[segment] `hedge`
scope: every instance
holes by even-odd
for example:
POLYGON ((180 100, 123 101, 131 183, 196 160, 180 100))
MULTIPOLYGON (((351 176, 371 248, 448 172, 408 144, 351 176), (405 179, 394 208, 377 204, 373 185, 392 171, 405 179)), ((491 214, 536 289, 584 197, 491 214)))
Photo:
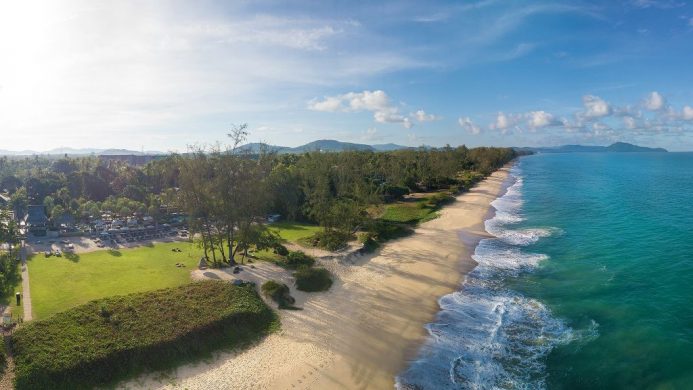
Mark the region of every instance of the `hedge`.
POLYGON ((148 371, 170 369, 183 363, 208 356, 213 350, 245 346, 279 327, 276 314, 266 305, 251 286, 234 286, 224 281, 204 281, 173 288, 96 300, 53 316, 46 320, 29 323, 17 330, 12 337, 12 347, 16 364, 16 389, 83 389, 114 384, 118 381, 148 371))

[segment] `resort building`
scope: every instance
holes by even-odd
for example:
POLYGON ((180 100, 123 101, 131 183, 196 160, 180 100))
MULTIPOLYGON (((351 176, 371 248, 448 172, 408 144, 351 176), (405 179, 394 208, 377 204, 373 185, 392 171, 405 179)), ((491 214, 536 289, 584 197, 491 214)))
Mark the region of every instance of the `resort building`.
POLYGON ((44 236, 47 234, 48 226, 48 218, 46 214, 46 210, 44 205, 29 205, 27 213, 22 222, 22 223, 27 231, 36 236, 44 236))

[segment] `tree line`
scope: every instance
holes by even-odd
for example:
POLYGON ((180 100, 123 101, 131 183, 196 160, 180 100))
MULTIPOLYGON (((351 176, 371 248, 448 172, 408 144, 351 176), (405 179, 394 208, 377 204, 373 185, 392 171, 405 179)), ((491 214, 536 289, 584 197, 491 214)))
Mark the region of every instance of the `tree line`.
POLYGON ((474 182, 469 181, 470 173, 486 176, 517 156, 512 148, 483 147, 479 148, 455 147, 407 149, 389 152, 354 151, 287 154, 240 152, 238 147, 246 138, 245 125, 232 129, 229 146, 197 147, 184 154, 172 154, 139 167, 112 161, 106 163, 94 157, 48 159, 40 157, 17 159, 0 158, 0 191, 6 192, 10 198, 9 208, 21 215, 29 204, 45 204, 52 218, 66 214, 85 221, 106 212, 119 216, 128 216, 134 213, 156 217, 167 210, 178 210, 187 214, 190 228, 199 239, 207 257, 214 263, 234 263, 239 251, 246 251, 250 246, 271 247, 278 239, 263 225, 267 214, 279 214, 285 219, 316 223, 322 226, 325 232, 349 236, 359 230, 368 230, 376 219, 372 212, 375 206, 398 199, 410 192, 431 191, 443 189, 464 190, 474 182))

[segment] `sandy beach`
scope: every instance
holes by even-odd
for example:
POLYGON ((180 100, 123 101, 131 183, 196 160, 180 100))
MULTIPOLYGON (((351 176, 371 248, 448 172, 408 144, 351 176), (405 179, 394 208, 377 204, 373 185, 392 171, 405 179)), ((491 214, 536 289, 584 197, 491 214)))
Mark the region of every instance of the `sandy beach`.
MULTIPOLYGON (((148 375, 120 385, 124 388, 169 389, 391 389, 396 376, 416 354, 425 336, 424 325, 432 320, 439 309, 437 301, 440 297, 460 287, 464 275, 476 265, 470 256, 479 240, 487 235, 482 224, 490 210, 490 203, 502 193, 508 173, 508 167, 497 172, 442 210, 440 217, 420 225, 411 236, 389 242, 374 254, 340 260, 321 260, 322 264, 335 274, 335 283, 328 293, 306 294, 292 289, 292 294, 303 311, 281 310, 282 331, 268 337, 255 346, 240 353, 221 353, 209 361, 183 366, 165 377, 148 375)), ((254 268, 246 267, 241 274, 235 275, 223 270, 193 271, 193 278, 231 279, 237 277, 260 282, 269 278, 279 279, 292 286, 290 274, 272 264, 256 262, 254 268)))

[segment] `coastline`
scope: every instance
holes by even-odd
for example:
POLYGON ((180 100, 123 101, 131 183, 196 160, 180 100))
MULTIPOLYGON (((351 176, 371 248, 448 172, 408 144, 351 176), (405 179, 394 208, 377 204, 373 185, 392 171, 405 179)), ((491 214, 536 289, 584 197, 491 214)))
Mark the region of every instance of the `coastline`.
POLYGON ((148 375, 123 384, 124 388, 198 389, 245 388, 249 389, 272 388, 282 389, 309 388, 393 388, 395 378, 417 354, 427 334, 424 325, 434 319, 439 309, 438 299, 459 288, 466 274, 477 265, 471 257, 479 240, 489 236, 484 229, 484 222, 493 210, 490 203, 505 192, 509 170, 508 165, 491 175, 468 192, 457 196, 456 201, 442 209, 439 217, 418 226, 414 234, 387 243, 375 253, 359 257, 354 263, 323 261, 323 265, 336 275, 335 282, 329 293, 305 294, 292 288, 292 293, 302 311, 281 311, 282 330, 268 337, 257 345, 240 353, 224 352, 205 362, 182 366, 166 377, 148 375))

